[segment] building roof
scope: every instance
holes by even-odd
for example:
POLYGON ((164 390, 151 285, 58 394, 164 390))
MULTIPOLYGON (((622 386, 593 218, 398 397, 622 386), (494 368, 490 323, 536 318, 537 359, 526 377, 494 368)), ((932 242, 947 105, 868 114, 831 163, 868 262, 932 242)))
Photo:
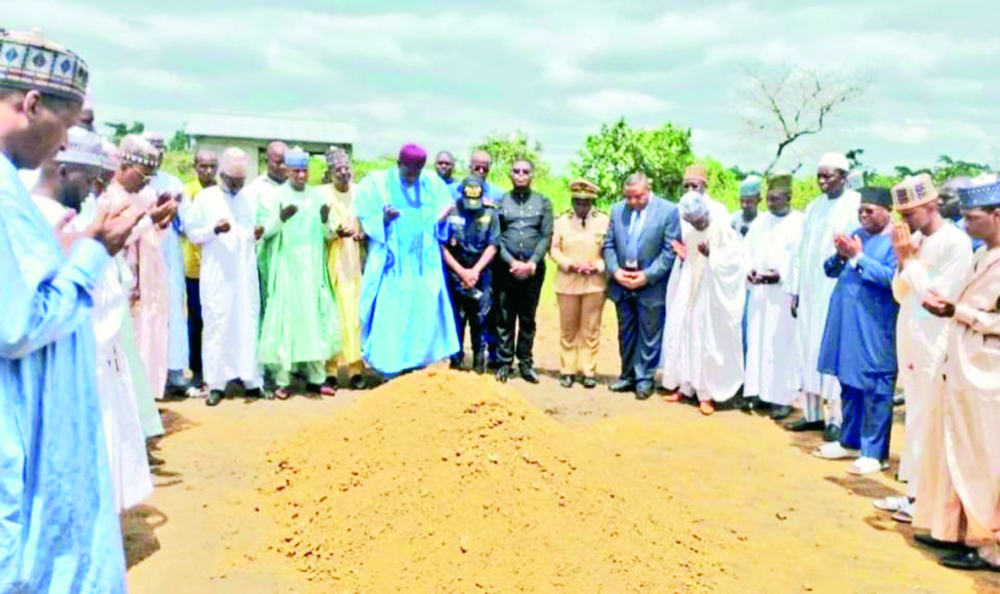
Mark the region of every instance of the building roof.
POLYGON ((281 140, 287 142, 353 144, 358 134, 353 124, 323 120, 225 114, 203 114, 192 114, 188 121, 185 130, 188 135, 195 137, 217 137, 266 140, 281 140))

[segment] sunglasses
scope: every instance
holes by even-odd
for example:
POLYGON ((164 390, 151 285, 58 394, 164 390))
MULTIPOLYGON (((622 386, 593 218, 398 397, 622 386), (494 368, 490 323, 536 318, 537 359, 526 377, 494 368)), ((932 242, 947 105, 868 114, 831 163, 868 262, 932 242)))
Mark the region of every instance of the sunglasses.
POLYGON ((487 172, 489 171, 490 167, 489 165, 476 164, 472 164, 470 168, 474 171, 487 172))
POLYGON ((528 168, 514 168, 513 170, 512 168, 512 173, 516 174, 527 175, 531 174, 531 170, 528 168))
POLYGON ((876 213, 877 211, 875 207, 861 206, 858 211, 859 215, 866 215, 870 216, 876 213))

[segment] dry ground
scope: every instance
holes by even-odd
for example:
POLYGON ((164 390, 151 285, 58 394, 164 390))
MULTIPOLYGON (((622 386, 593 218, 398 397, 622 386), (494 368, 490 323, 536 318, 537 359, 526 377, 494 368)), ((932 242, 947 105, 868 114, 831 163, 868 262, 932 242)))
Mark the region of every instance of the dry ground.
MULTIPOLYGON (((704 553, 716 556, 729 570, 721 592, 935 593, 1000 592, 1000 575, 949 571, 937 565, 935 553, 912 542, 910 527, 898 525, 870 505, 873 498, 901 492, 901 486, 892 479, 902 435, 899 424, 893 442, 893 469, 869 479, 844 474, 845 463, 818 460, 807 453, 818 444, 818 435, 790 435, 767 419, 727 410, 705 419, 694 407, 657 401, 637 402, 630 396, 611 394, 604 384, 594 391, 560 389, 556 382, 558 322, 554 304, 548 300, 540 309, 536 354, 543 379, 538 387, 516 380, 509 384, 559 421, 589 430, 612 452, 638 453, 653 463, 673 482, 673 493, 700 517, 691 530, 733 535, 738 545, 704 553)), ((252 594, 279 592, 315 592, 290 565, 264 551, 276 528, 257 512, 257 488, 266 452, 286 438, 338 411, 358 396, 343 390, 335 399, 319 401, 296 397, 286 402, 230 400, 211 410, 201 400, 165 404, 161 407, 170 433, 160 441, 158 455, 167 461, 156 473, 156 492, 144 505, 129 512, 125 521, 130 587, 134 593, 200 592, 252 594)), ((607 307, 599 373, 610 379, 618 366, 613 309, 607 307)))

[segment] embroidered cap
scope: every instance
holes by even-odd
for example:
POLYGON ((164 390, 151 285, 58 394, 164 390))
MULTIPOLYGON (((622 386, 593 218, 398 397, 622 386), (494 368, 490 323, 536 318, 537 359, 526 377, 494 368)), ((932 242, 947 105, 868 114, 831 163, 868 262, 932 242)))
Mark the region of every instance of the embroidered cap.
POLYGON ((925 172, 914 176, 909 176, 892 188, 892 195, 896 211, 904 211, 933 202, 939 198, 939 194, 933 183, 931 176, 925 172))
POLYGON ((63 46, 53 43, 43 38, 40 30, 36 29, 29 33, 0 29, 0 87, 15 88, 27 90, 36 89, 44 93, 77 100, 82 102, 85 98, 89 79, 89 69, 86 63, 77 55, 63 46))
POLYGON ((65 149, 58 152, 54 158, 57 163, 103 167, 103 157, 102 140, 97 134, 79 126, 73 126, 67 132, 67 144, 65 149))
POLYGON ((308 167, 309 155, 300 147, 297 146, 286 151, 284 157, 284 162, 285 166, 293 168, 304 168, 308 167))
POLYGON ((122 138, 119 147, 119 151, 118 155, 121 162, 136 165, 156 168, 159 163, 159 151, 149 142, 137 134, 128 134, 122 138))
POLYGON ((741 182, 739 188, 739 193, 740 197, 760 197, 762 183, 762 179, 756 175, 750 175, 741 182))
POLYGON ((988 174, 982 174, 971 180, 970 185, 959 189, 958 192, 961 203, 962 210, 969 210, 977 208, 993 206, 1000 206, 1000 182, 996 175, 988 174))

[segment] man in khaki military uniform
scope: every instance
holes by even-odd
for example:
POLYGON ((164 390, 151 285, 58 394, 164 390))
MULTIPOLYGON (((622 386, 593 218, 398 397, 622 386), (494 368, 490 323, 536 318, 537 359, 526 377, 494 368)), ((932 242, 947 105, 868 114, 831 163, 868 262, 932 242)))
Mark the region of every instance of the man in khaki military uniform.
POLYGON ((554 224, 550 255, 558 267, 555 285, 560 310, 561 344, 560 384, 567 389, 572 386, 578 374, 582 375, 582 384, 588 389, 596 386, 596 365, 600 340, 601 319, 606 287, 605 265, 601 255, 601 247, 609 225, 609 217, 593 208, 599 189, 595 184, 583 178, 570 183, 573 209, 559 217, 554 224))

